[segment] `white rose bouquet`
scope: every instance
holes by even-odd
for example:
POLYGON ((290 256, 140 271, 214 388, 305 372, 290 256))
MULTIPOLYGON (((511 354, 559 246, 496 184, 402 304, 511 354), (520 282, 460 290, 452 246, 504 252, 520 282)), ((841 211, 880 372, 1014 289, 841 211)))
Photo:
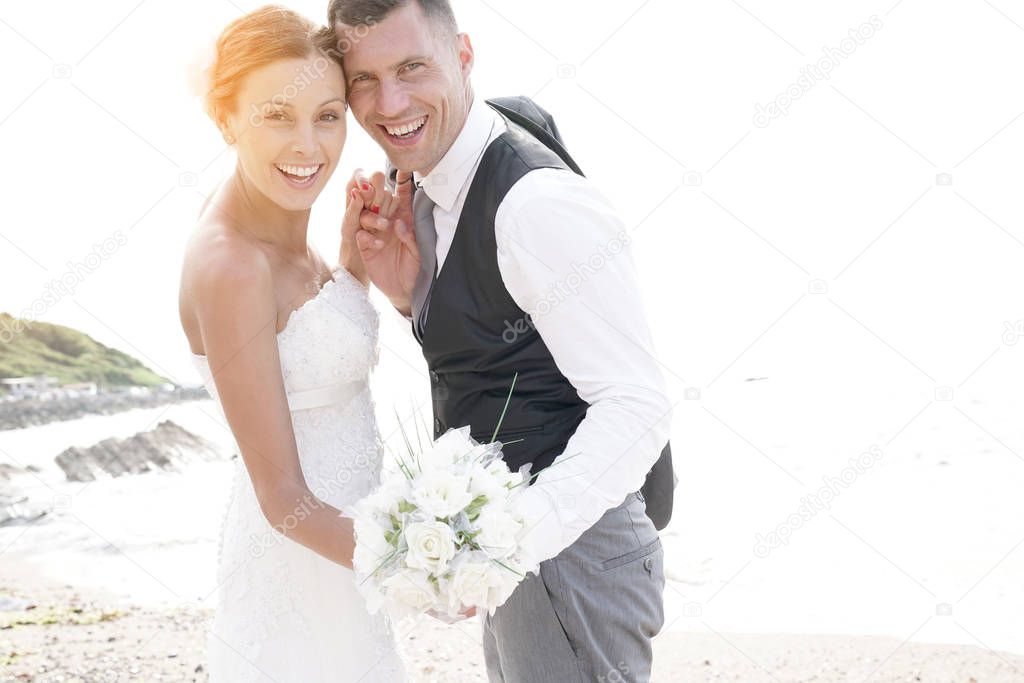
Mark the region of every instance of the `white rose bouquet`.
POLYGON ((381 487, 343 512, 354 519, 356 538, 354 569, 371 614, 385 607, 395 620, 428 611, 454 618, 472 606, 493 614, 529 571, 538 570, 523 545, 524 522, 513 503, 530 479, 528 465, 513 474, 501 458, 502 442, 478 443, 470 436, 469 426, 449 430, 426 448, 414 449, 403 431, 408 457, 397 457, 399 471, 383 474, 381 487))

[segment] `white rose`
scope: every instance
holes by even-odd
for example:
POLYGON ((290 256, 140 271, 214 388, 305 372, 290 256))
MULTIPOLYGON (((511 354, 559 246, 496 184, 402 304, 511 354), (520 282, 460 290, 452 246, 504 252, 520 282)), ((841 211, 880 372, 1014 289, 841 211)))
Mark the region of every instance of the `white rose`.
POLYGON ((424 453, 420 454, 419 462, 424 471, 439 467, 447 467, 454 463, 459 462, 467 455, 474 451, 478 445, 470 436, 470 427, 466 426, 458 429, 450 429, 438 438, 424 453))
POLYGON ((411 616, 420 613, 436 604, 438 596, 436 590, 427 573, 421 570, 405 569, 395 573, 387 578, 382 583, 382 588, 386 594, 389 611, 396 620, 406 616, 411 616))
POLYGON ((486 469, 497 485, 506 488, 520 484, 523 479, 522 474, 511 472, 503 459, 496 459, 487 465, 486 469))
POLYGON ((387 499, 396 501, 402 499, 407 498, 411 489, 410 481, 404 473, 400 472, 396 472, 383 481, 378 491, 387 499))
POLYGON ((443 573, 449 562, 455 554, 455 540, 451 528, 446 524, 439 522, 418 522, 409 524, 405 530, 405 537, 408 548, 405 558, 405 562, 408 567, 415 569, 421 569, 436 575, 443 573))
POLYGON ((483 552, 473 551, 461 554, 453 565, 452 575, 446 586, 448 608, 449 614, 453 615, 472 606, 487 608, 492 601, 491 592, 502 585, 501 568, 495 564, 483 552))
POLYGON ((362 517, 370 517, 381 514, 381 508, 379 499, 376 491, 341 509, 348 516, 355 518, 362 517))
POLYGON ((370 494, 354 504, 353 508, 360 514, 374 513, 386 516, 391 515, 398 516, 398 501, 408 497, 410 486, 408 479, 402 473, 395 473, 384 478, 380 486, 370 494))
POLYGON ((488 501, 503 500, 509 493, 499 478, 494 476, 485 466, 479 463, 474 463, 469 467, 468 474, 470 478, 469 485, 469 492, 472 500, 482 495, 486 497, 488 501))
POLYGON ((517 549, 517 538, 522 526, 522 522, 512 515, 501 504, 491 504, 484 507, 475 521, 475 524, 479 530, 474 540, 492 557, 500 559, 510 556, 517 549))
POLYGON ((385 535, 392 528, 383 526, 374 518, 366 516, 360 516, 353 519, 356 543, 353 560, 354 568, 357 573, 364 575, 368 574, 378 567, 384 559, 394 551, 394 547, 387 542, 385 535))
POLYGON ((469 492, 469 479, 465 476, 460 476, 445 470, 436 469, 426 471, 415 479, 409 501, 418 506, 427 515, 437 517, 446 517, 456 514, 461 511, 471 502, 472 498, 469 492))
POLYGON ((497 607, 501 606, 511 595, 519 584, 526 577, 526 568, 514 558, 507 558, 501 562, 504 566, 498 566, 498 581, 491 589, 488 595, 487 609, 492 617, 497 607))
POLYGON ((353 570, 358 578, 361 592, 365 596, 367 610, 373 615, 382 607, 383 597, 379 583, 388 572, 388 568, 381 569, 381 565, 393 554, 395 548, 387 542, 385 534, 391 530, 391 524, 371 515, 354 515, 353 520, 356 542, 353 555, 353 570))

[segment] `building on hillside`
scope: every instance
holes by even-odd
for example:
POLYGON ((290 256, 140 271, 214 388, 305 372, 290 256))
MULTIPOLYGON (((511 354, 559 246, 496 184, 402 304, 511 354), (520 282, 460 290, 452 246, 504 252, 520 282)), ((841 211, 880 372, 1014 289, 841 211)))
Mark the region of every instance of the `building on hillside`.
POLYGON ((38 375, 30 377, 19 377, 7 378, 0 380, 0 388, 2 388, 3 394, 13 400, 19 400, 49 396, 52 391, 58 384, 57 378, 45 375, 38 375))
POLYGON ((87 396, 95 396, 98 392, 97 384, 93 382, 81 382, 62 385, 59 390, 67 397, 71 398, 87 396))

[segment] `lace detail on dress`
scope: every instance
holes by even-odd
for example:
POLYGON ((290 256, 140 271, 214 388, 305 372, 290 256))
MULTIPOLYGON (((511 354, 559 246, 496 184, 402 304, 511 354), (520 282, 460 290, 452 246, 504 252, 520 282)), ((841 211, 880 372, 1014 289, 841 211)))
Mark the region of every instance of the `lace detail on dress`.
MULTIPOLYGON (((383 613, 369 615, 357 590, 353 573, 291 540, 272 528, 262 514, 243 460, 239 456, 221 530, 218 557, 218 605, 207 645, 211 682, 275 681, 309 683, 347 681, 392 683, 406 679, 396 648, 392 628, 383 613)), ((291 314, 284 329, 277 336, 284 386, 289 393, 366 379, 378 360, 378 314, 369 299, 366 288, 341 267, 316 295, 291 314)), ((382 448, 370 391, 366 387, 347 403, 292 411, 292 424, 303 474, 315 497, 340 509, 373 491, 380 481, 382 448)), ((221 405, 206 358, 192 354, 209 394, 221 405)), ((299 521, 317 501, 297 505, 293 521, 299 521)))

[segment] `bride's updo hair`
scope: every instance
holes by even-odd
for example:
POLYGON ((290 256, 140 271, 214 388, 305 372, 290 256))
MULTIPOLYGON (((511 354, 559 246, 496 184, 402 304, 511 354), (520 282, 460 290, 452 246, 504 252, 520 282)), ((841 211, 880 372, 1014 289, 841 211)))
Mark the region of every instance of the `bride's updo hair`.
POLYGON ((341 65, 341 56, 335 48, 336 42, 333 31, 318 25, 295 12, 282 6, 268 5, 251 12, 230 23, 217 38, 212 64, 207 68, 204 98, 206 111, 218 126, 223 126, 227 115, 234 112, 237 94, 246 75, 273 62, 283 59, 302 59, 317 51, 326 59, 331 59, 341 65))

